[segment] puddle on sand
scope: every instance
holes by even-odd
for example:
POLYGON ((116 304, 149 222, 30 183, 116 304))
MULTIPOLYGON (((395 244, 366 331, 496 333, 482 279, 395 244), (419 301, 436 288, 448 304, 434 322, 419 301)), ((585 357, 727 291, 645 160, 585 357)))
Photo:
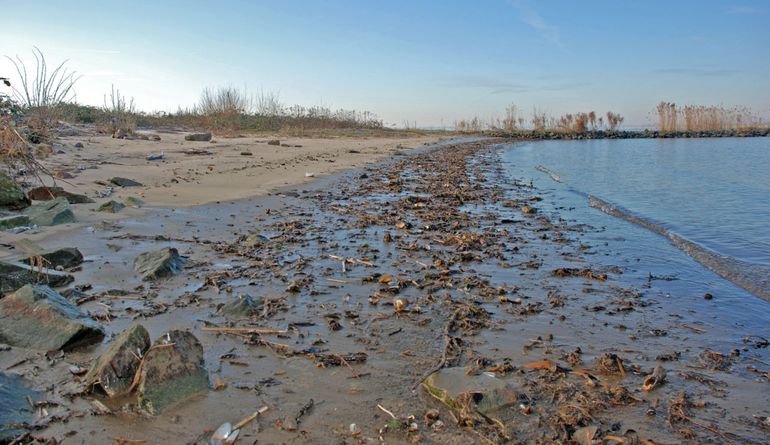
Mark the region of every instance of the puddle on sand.
MULTIPOLYGON (((697 307, 687 310, 661 297, 658 281, 643 289, 625 280, 615 267, 595 265, 580 244, 583 229, 551 217, 522 214, 520 203, 538 207, 539 190, 502 180, 494 151, 480 147, 457 148, 402 158, 366 170, 367 179, 358 179, 359 171, 307 186, 294 198, 275 196, 180 210, 154 210, 142 220, 122 221, 118 230, 75 233, 78 247, 92 260, 75 273, 75 285, 89 283, 96 298, 81 306, 104 323, 109 337, 101 346, 48 360, 41 354, 16 349, 0 355, 0 367, 8 367, 29 356, 8 372, 30 374, 36 389, 58 382, 44 397, 59 402, 65 423, 55 419, 36 436, 66 438, 68 443, 114 443, 116 437, 158 443, 206 442, 209 433, 225 422, 236 422, 266 404, 271 409, 241 431, 244 443, 314 443, 376 441, 381 433, 388 443, 464 443, 480 440, 474 432, 458 427, 447 410, 414 386, 441 358, 447 329, 452 337, 445 364, 513 374, 532 402, 532 412, 518 415, 522 424, 536 427, 505 429, 513 441, 564 440, 577 427, 595 423, 604 433, 630 429, 662 442, 682 439, 676 431, 689 427, 701 443, 716 440, 711 432, 683 421, 671 427, 667 410, 678 393, 685 390, 694 400, 709 402, 702 408, 688 408, 691 417, 730 433, 737 442, 760 443, 765 434, 755 416, 767 416, 768 350, 740 342, 741 337, 758 333, 745 330, 705 327, 697 307), (89 415, 98 411, 86 397, 67 398, 72 386, 71 364, 87 367, 113 336, 136 321, 144 324, 153 339, 170 329, 189 329, 201 340, 211 381, 220 378, 227 386, 189 400, 151 419, 128 410, 109 415, 89 415), (216 309, 242 292, 269 301, 253 319, 238 320, 236 325, 287 330, 286 334, 262 336, 274 346, 254 345, 254 337, 205 332, 204 328, 229 326, 216 309), (141 282, 132 269, 132 260, 139 252, 173 246, 189 259, 182 274, 156 283, 141 282), (523 367, 544 358, 573 369, 592 369, 601 383, 591 390, 580 376, 523 367), (418 431, 379 431, 390 419, 377 404, 400 416, 416 415, 418 431), (552 270, 563 267, 592 269, 610 276, 607 281, 553 277, 552 270), (606 353, 617 354, 626 365, 626 375, 600 375, 596 362, 606 353), (649 394, 639 390, 645 375, 660 364, 668 370, 668 382, 649 394), (727 371, 714 371, 702 354, 709 348, 727 357, 727 371), (421 420, 428 409, 439 407, 445 428, 435 431, 421 420), (614 405, 605 387, 624 387, 634 397, 614 405), (335 366, 336 357, 365 353, 367 361, 335 366), (406 301, 405 311, 394 315, 394 298, 406 301), (268 238, 251 245, 244 237, 258 233, 268 238), (356 423, 361 435, 350 436, 350 423, 356 423), (124 296, 104 293, 113 289, 128 291, 124 296), (310 399, 314 407, 303 412, 310 399)), ((490 439, 499 432, 479 424, 476 431, 490 439)))

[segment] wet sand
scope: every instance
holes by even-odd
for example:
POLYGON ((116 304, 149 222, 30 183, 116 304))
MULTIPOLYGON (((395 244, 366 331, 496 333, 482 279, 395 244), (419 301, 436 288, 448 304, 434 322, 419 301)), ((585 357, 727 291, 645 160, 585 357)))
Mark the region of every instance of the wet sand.
POLYGON ((51 403, 35 414, 40 427, 31 432, 32 437, 54 437, 61 443, 115 443, 118 438, 158 443, 207 443, 210 432, 226 421, 235 422, 265 405, 270 409, 243 430, 240 443, 571 443, 585 427, 597 426, 596 438, 630 437, 632 429, 647 443, 763 443, 767 442, 770 356, 754 332, 721 332, 710 327, 706 313, 695 306, 681 313, 655 297, 655 289, 640 289, 623 281, 622 268, 596 267, 580 242, 584 228, 538 213, 539 191, 502 176, 493 146, 476 143, 430 150, 288 189, 271 196, 174 209, 146 208, 108 223, 73 227, 40 239, 48 248, 77 244, 88 260, 75 274, 75 285, 89 283, 82 309, 104 324, 109 336, 101 345, 72 353, 48 355, 16 348, 0 353, 0 366, 5 372, 26 375, 51 403), (136 413, 131 404, 113 411, 79 393, 84 389, 67 370, 72 365, 88 367, 113 336, 136 321, 146 326, 152 339, 173 328, 190 330, 201 340, 211 381, 221 379, 225 387, 187 401, 155 418, 136 413), (471 413, 454 411, 430 396, 418 385, 430 370, 462 366, 467 374, 491 373, 516 389, 518 403, 507 408, 505 426, 471 413), (138 253, 167 246, 176 247, 190 259, 182 274, 153 284, 142 283, 130 265, 138 253), (218 307, 241 293, 267 298, 268 304, 253 318, 229 321, 215 314, 218 307), (287 330, 279 335, 231 335, 203 330, 227 327, 287 330), (657 366, 665 369, 667 378, 649 392, 641 387, 657 366), (743 337, 728 349, 718 339, 743 337), (247 236, 261 234, 267 240, 251 245, 247 236))

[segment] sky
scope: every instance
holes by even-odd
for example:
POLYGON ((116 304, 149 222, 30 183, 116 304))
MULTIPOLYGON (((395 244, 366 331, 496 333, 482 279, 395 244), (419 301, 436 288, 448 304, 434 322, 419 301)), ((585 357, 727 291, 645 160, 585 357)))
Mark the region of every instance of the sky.
MULTIPOLYGON (((687 0, 603 1, 596 0, 358 1, 329 0, 197 1, 134 0, 127 2, 84 0, 0 0, 0 55, 20 58, 33 67, 32 46, 40 48, 51 67, 67 59, 67 67, 82 76, 74 87, 78 103, 101 106, 112 84, 144 111, 171 110, 196 104, 203 89, 224 86, 277 93, 283 103, 373 111, 389 125, 451 126, 454 121, 475 116, 485 119, 500 117, 508 105, 515 103, 527 118, 535 107, 554 116, 576 111, 620 112, 628 126, 654 126, 654 106, 662 100, 684 104, 747 106, 760 115, 770 118, 770 1, 687 0)), ((2 56, 0 74, 15 80, 15 67, 2 56)))

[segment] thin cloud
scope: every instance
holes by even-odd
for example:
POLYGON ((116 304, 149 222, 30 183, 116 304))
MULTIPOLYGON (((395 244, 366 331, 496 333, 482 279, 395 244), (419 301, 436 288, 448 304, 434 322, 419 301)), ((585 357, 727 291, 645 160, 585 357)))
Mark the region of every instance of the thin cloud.
POLYGON ((728 77, 740 73, 740 70, 731 69, 713 68, 692 67, 688 68, 665 68, 654 70, 653 73, 669 75, 684 75, 700 77, 728 77))
POLYGON ((468 76, 455 76, 443 79, 439 81, 443 86, 454 88, 467 88, 484 89, 489 90, 489 94, 496 94, 510 92, 514 92, 518 93, 530 91, 530 88, 524 85, 504 79, 484 76, 466 75, 468 76))
POLYGON ((765 11, 750 6, 742 5, 734 5, 728 8, 727 12, 731 14, 748 15, 752 15, 762 13, 765 11))
POLYGON ((539 32, 544 39, 560 48, 564 49, 564 45, 561 40, 559 29, 555 26, 547 22, 532 6, 528 0, 511 0, 512 5, 516 8, 519 14, 519 19, 524 23, 539 32))

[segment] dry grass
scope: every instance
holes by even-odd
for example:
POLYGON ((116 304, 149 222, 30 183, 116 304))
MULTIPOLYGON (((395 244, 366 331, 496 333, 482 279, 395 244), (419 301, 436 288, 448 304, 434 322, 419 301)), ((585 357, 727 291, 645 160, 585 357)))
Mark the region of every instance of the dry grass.
POLYGON ((681 131, 693 133, 698 132, 713 132, 738 131, 765 127, 763 121, 749 109, 745 107, 726 108, 721 106, 696 106, 690 105, 678 107, 675 103, 665 102, 660 102, 656 108, 658 119, 658 128, 661 133, 673 133, 681 131))

